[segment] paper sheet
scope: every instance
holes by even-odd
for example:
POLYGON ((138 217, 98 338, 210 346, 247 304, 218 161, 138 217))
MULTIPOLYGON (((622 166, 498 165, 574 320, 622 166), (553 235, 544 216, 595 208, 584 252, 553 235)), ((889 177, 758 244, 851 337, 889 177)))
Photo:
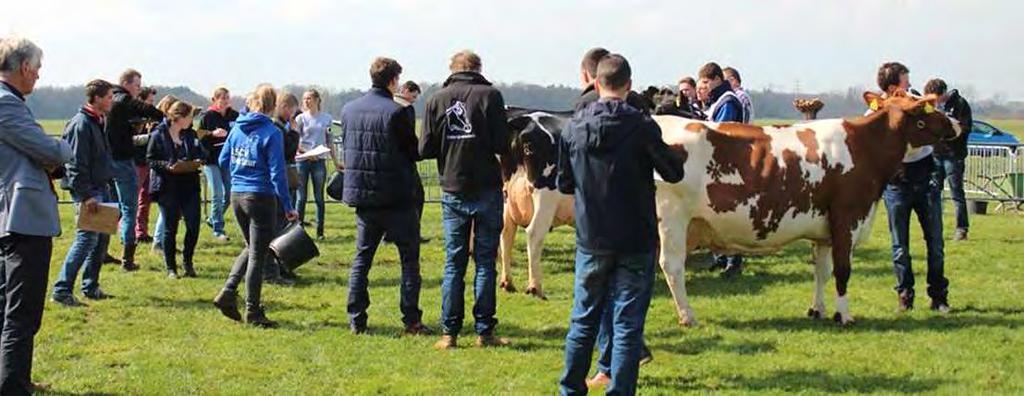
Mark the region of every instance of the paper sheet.
POLYGON ((319 145, 314 148, 296 156, 296 160, 301 160, 319 157, 319 156, 330 153, 330 149, 323 145, 319 145))

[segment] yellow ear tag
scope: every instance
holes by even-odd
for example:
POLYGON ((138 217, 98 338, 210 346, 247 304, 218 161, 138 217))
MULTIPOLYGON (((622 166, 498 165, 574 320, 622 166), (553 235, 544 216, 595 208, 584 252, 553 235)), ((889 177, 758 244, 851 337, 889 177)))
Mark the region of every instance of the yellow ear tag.
POLYGON ((870 103, 869 107, 872 111, 876 111, 879 110, 880 106, 878 101, 879 100, 875 99, 870 103))
POLYGON ((926 103, 924 107, 924 113, 926 114, 930 114, 935 112, 936 110, 934 106, 930 103, 926 103))

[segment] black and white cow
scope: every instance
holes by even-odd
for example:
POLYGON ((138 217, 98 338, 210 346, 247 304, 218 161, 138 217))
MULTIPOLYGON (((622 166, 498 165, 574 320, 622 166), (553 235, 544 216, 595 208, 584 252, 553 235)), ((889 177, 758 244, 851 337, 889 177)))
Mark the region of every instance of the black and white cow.
POLYGON ((519 227, 525 228, 528 236, 527 253, 529 262, 527 294, 546 300, 541 285, 541 274, 540 263, 544 238, 553 227, 565 225, 574 225, 573 197, 557 191, 555 181, 558 150, 562 130, 571 116, 572 112, 557 112, 510 107, 507 112, 511 136, 510 154, 502 158, 505 200, 504 209, 504 227, 500 239, 502 268, 500 287, 510 293, 516 290, 510 274, 515 235, 519 227))

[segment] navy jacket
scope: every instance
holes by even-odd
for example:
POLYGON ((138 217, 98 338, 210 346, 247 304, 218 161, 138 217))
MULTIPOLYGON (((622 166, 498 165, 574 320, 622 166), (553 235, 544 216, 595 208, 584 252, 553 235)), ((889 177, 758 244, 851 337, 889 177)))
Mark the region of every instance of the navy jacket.
POLYGON ((205 159, 205 154, 200 145, 195 131, 188 129, 182 130, 180 134, 182 145, 181 149, 176 149, 168 129, 167 120, 158 125, 150 135, 147 151, 147 161, 150 168, 150 195, 155 200, 159 200, 159 196, 166 191, 172 191, 186 193, 200 193, 200 181, 198 172, 183 174, 174 174, 167 169, 176 162, 186 160, 191 161, 205 159))
POLYGON ((344 174, 343 202, 354 207, 372 207, 381 208, 410 207, 414 202, 414 193, 416 171, 415 164, 418 158, 415 130, 415 119, 410 117, 403 107, 394 101, 389 90, 374 87, 363 96, 345 105, 342 111, 344 174))
POLYGON ((744 123, 744 112, 742 104, 738 98, 733 92, 728 82, 724 82, 712 91, 709 96, 708 106, 705 111, 710 121, 717 122, 733 122, 744 123))
POLYGON ((684 157, 672 151, 662 140, 660 127, 648 116, 620 99, 595 101, 577 112, 569 122, 564 132, 560 150, 557 182, 560 192, 575 195, 577 246, 590 254, 630 254, 652 252, 658 244, 657 223, 655 209, 655 188, 653 172, 657 171, 665 181, 674 183, 683 179, 684 157))
POLYGON ((66 172, 61 182, 61 187, 70 191, 73 199, 77 202, 81 202, 97 196, 102 201, 102 196, 113 176, 111 151, 100 119, 83 108, 66 124, 63 138, 71 147, 73 155, 71 161, 65 164, 66 172))

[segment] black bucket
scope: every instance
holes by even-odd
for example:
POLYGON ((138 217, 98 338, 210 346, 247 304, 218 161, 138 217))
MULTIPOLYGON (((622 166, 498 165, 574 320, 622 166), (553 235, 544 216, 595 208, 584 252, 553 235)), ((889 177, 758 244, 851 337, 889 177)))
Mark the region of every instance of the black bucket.
POLYGON ((330 178, 327 184, 326 189, 327 195, 331 198, 338 201, 342 201, 343 197, 343 193, 344 173, 341 171, 335 171, 330 178))
POLYGON ((970 200, 969 210, 971 214, 980 215, 986 215, 987 211, 988 202, 981 200, 970 200))
POLYGON ((269 247, 272 253, 278 260, 280 264, 292 270, 296 269, 310 260, 319 255, 319 251, 313 239, 307 234, 302 226, 297 222, 291 224, 276 238, 271 242, 269 247))

